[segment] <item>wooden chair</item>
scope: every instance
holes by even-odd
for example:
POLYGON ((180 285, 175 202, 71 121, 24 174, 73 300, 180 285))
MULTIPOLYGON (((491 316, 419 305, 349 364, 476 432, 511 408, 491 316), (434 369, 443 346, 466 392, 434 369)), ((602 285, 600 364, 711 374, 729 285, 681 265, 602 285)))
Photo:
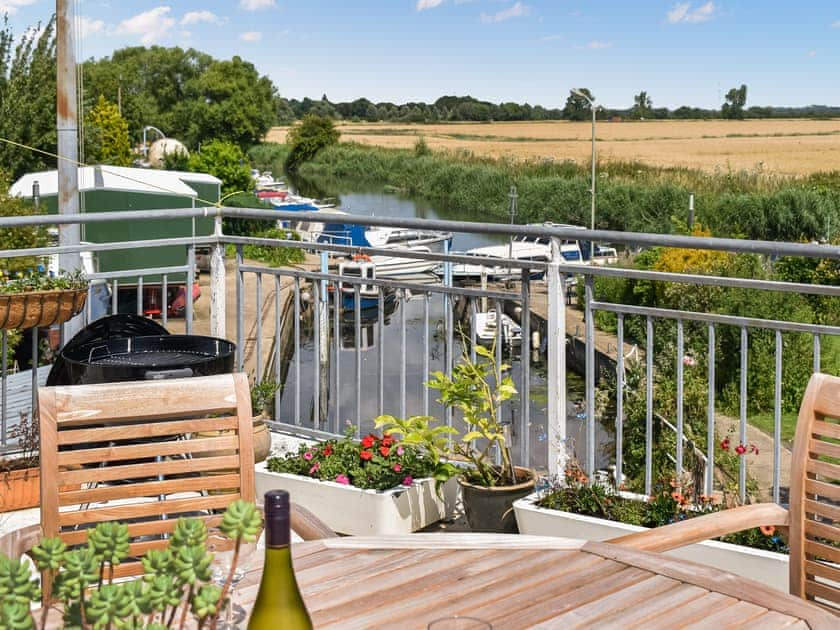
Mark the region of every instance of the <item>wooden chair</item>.
POLYGON ((773 503, 744 506, 715 513, 648 531, 615 538, 608 542, 646 551, 664 551, 756 526, 771 525, 789 528, 790 566, 790 592, 820 605, 836 614, 840 614, 840 501, 840 378, 823 374, 813 374, 806 390, 799 413, 792 456, 789 511, 773 503))
POLYGON ((148 550, 167 546, 166 534, 172 531, 179 516, 197 516, 205 519, 210 527, 221 521, 220 511, 237 498, 254 501, 255 487, 249 383, 244 373, 182 379, 41 388, 39 394, 41 442, 41 528, 45 536, 60 536, 69 546, 85 543, 90 528, 103 521, 127 522, 132 540, 130 549, 133 560, 117 567, 116 576, 139 574, 143 569, 138 559, 148 550))

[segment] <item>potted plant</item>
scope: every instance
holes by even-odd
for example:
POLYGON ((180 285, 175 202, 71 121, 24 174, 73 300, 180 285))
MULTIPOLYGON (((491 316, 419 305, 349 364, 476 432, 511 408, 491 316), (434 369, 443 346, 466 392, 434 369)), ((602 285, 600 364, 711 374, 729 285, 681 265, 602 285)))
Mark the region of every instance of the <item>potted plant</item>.
POLYGON ((228 507, 218 528, 223 535, 231 540, 234 551, 229 571, 213 584, 213 554, 208 546, 208 531, 204 521, 197 519, 179 519, 165 550, 149 550, 143 558, 143 575, 134 580, 114 582, 114 569, 129 557, 129 535, 127 526, 114 522, 99 523, 91 532, 86 546, 68 549, 60 538, 45 538, 30 552, 37 568, 47 579, 43 596, 38 580, 32 577, 30 564, 19 558, 10 559, 0 553, 0 628, 35 628, 31 604, 46 603, 37 613, 40 617, 39 627, 46 627, 47 616, 55 600, 62 604, 64 625, 77 628, 146 627, 151 628, 185 627, 188 618, 199 627, 215 627, 220 614, 229 604, 229 594, 243 542, 255 541, 261 528, 261 516, 255 505, 239 500, 228 507))
POLYGON ((399 435, 408 443, 420 445, 437 460, 435 477, 440 481, 457 475, 467 521, 473 531, 516 532, 517 528, 512 506, 514 501, 533 492, 536 476, 532 469, 513 466, 506 436, 507 428, 499 419, 500 406, 516 394, 514 383, 506 373, 510 365, 495 363, 493 349, 477 345, 475 350, 479 358, 473 362, 466 353, 449 377, 441 372, 433 372, 427 386, 440 392, 439 403, 461 410, 467 430, 462 436, 452 427, 428 428, 428 418, 417 417, 402 421, 389 416, 376 419, 387 435, 399 435), (460 460, 466 466, 458 467, 451 462, 460 460), (501 464, 490 457, 497 454, 501 464))
MULTIPOLYGON (((603 473, 592 484, 577 467, 568 468, 562 482, 551 478, 542 479, 537 491, 515 502, 514 508, 519 528, 523 534, 606 540, 700 515, 724 508, 719 499, 691 493, 689 482, 663 481, 657 483, 651 496, 630 493, 615 489, 603 473)), ((719 540, 711 540, 669 551, 670 555, 705 564, 756 580, 787 592, 788 562, 786 542, 774 528, 768 527, 736 533, 719 540)))
POLYGON ((431 455, 416 446, 387 435, 381 436, 369 434, 356 441, 354 429, 350 428, 342 439, 331 439, 321 442, 303 442, 297 450, 271 458, 256 467, 256 488, 258 494, 269 488, 280 488, 289 491, 298 503, 311 511, 335 531, 347 534, 372 535, 411 533, 449 516, 454 508, 456 487, 454 482, 445 486, 440 493, 436 492, 434 477, 435 461, 431 455))
POLYGON ((88 290, 87 281, 80 269, 72 274, 47 275, 40 266, 41 272, 24 274, 20 271, 11 279, 4 277, 0 279, 0 328, 10 330, 15 329, 19 330, 37 327, 44 327, 65 322, 80 312, 85 303, 88 290))
POLYGON ((18 441, 19 453, 6 457, 0 458, 0 512, 5 512, 30 508, 40 504, 39 434, 39 428, 29 413, 21 412, 18 425, 9 429, 7 434, 10 442, 18 441))

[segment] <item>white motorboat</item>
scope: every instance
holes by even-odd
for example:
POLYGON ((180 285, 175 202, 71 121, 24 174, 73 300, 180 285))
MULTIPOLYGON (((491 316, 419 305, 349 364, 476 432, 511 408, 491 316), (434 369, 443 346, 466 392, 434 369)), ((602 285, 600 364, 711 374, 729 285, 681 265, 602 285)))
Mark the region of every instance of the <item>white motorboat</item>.
MULTIPOLYGON (((493 310, 485 312, 477 312, 474 317, 473 326, 477 340, 484 345, 492 345, 497 339, 499 327, 496 311, 493 310)), ((501 339, 503 344, 514 347, 521 346, 522 340, 522 332, 521 328, 508 314, 501 313, 501 339)))
MULTIPOLYGON (((469 256, 513 259, 519 261, 549 262, 551 258, 551 246, 549 237, 540 237, 520 236, 514 238, 510 243, 476 248, 462 253, 469 256)), ((452 278, 456 281, 476 281, 484 277, 490 280, 505 280, 521 278, 522 270, 518 267, 512 267, 502 264, 459 263, 452 265, 452 278)), ((576 239, 563 239, 560 243, 560 253, 566 263, 583 264, 580 246, 576 239)), ((533 268, 530 274, 531 279, 539 279, 545 274, 541 268, 533 268)), ((444 275, 444 265, 438 265, 433 272, 440 276, 444 275)))

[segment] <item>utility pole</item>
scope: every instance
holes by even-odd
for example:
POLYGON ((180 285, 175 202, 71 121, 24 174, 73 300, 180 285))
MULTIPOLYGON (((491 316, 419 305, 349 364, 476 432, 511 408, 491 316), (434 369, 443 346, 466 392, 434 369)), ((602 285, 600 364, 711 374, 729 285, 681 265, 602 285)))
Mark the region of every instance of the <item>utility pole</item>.
MULTIPOLYGON (((58 196, 58 211, 60 216, 77 216, 79 212, 78 177, 78 162, 79 148, 75 44, 74 40, 75 14, 74 2, 67 0, 56 0, 57 94, 58 196)), ((59 246, 76 246, 80 244, 80 223, 59 225, 59 246)), ((59 269, 72 272, 82 267, 80 253, 60 253, 59 260, 59 269)), ((81 329, 82 318, 78 316, 65 324, 63 329, 65 341, 81 329)))

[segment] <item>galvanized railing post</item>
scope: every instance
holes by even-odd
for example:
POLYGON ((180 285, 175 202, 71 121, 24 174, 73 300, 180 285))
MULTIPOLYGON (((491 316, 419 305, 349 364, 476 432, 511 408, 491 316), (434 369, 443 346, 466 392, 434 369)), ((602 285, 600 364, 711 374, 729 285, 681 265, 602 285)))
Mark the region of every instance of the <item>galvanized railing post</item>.
MULTIPOLYGON (((210 335, 219 338, 226 338, 226 273, 224 260, 225 246, 222 242, 216 242, 211 248, 210 273, 210 335)), ((214 218, 214 234, 218 239, 223 236, 221 215, 214 218)))
POLYGON ((559 239, 551 238, 551 259, 547 271, 547 291, 548 313, 547 331, 548 349, 548 411, 547 424, 548 456, 547 467, 550 474, 563 477, 567 460, 566 393, 566 279, 561 274, 559 268, 561 259, 559 239))
POLYGON ((185 329, 187 335, 192 334, 193 326, 193 289, 195 282, 195 245, 188 245, 188 266, 186 279, 185 296, 185 329))
POLYGON ((585 279, 585 338, 586 350, 585 373, 586 405, 586 416, 585 420, 587 449, 586 464, 586 474, 589 479, 593 479, 595 468, 595 389, 596 383, 594 311, 591 305, 594 300, 594 277, 588 275, 585 279))

